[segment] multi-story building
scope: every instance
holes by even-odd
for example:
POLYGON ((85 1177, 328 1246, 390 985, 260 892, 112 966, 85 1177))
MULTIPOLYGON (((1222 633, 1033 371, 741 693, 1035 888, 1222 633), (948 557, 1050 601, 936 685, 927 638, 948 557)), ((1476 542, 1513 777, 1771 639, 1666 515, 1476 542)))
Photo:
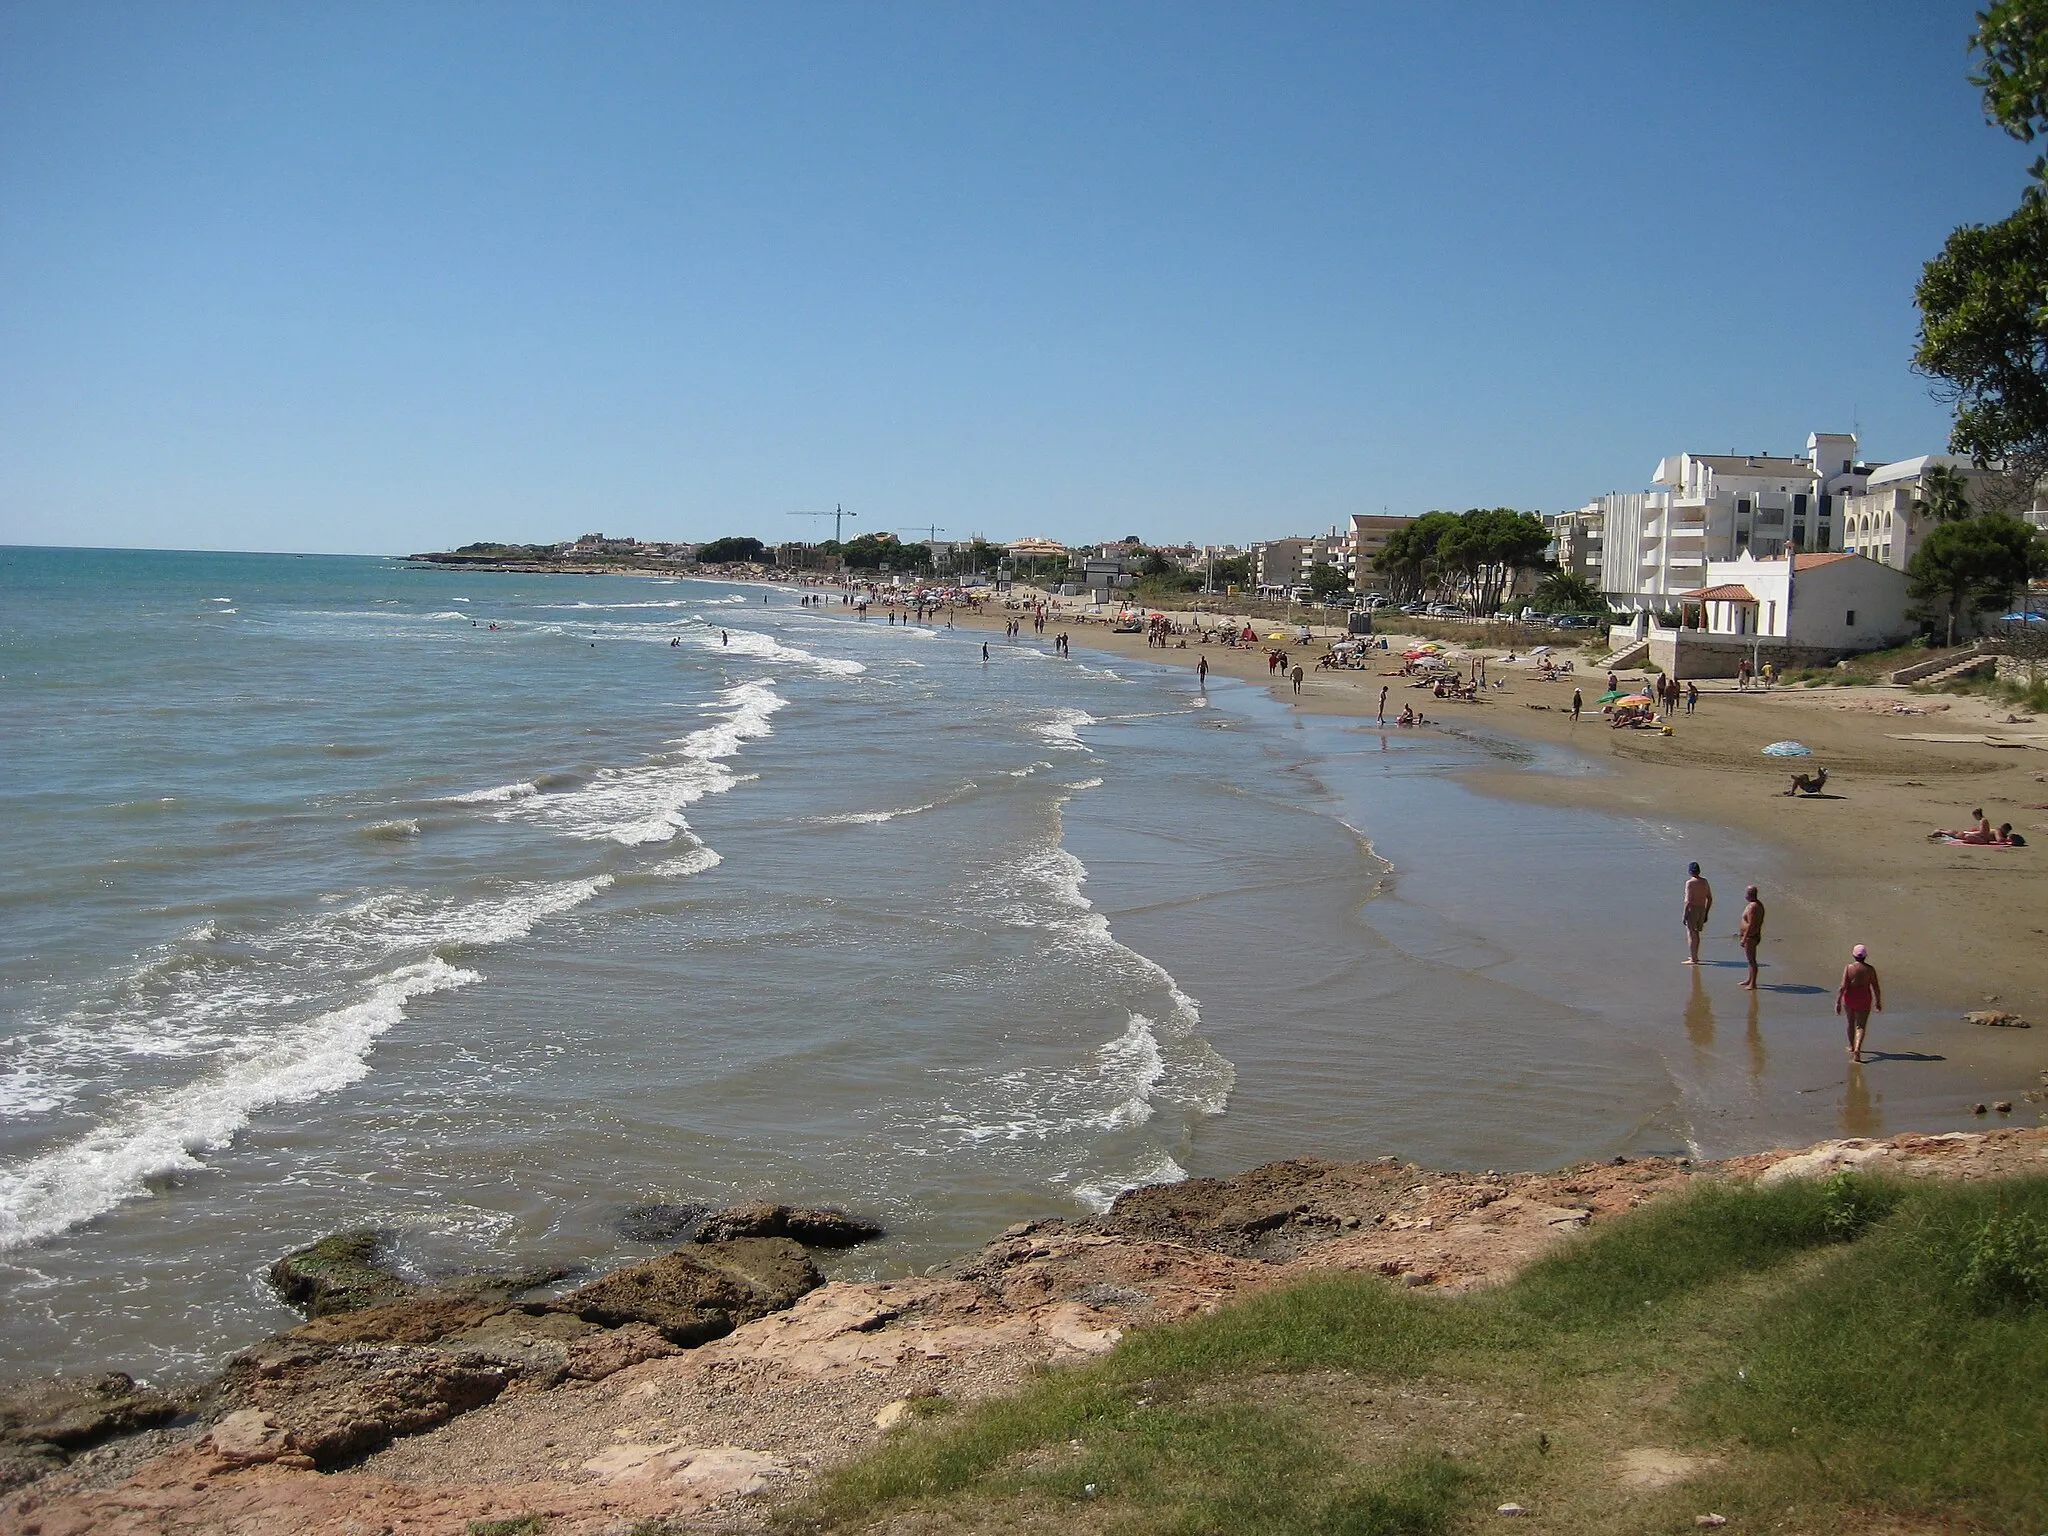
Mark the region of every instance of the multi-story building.
POLYGON ((1704 586, 1709 560, 1766 559, 1794 549, 1820 553, 1838 548, 1844 498, 1861 492, 1868 469, 1856 464, 1857 438, 1852 434, 1812 433, 1803 456, 1680 453, 1659 460, 1651 490, 1599 496, 1573 515, 1584 529, 1600 528, 1600 585, 1615 607, 1641 612, 1669 610, 1678 595, 1704 586))
POLYGON ((1977 469, 1966 459, 1942 455, 1925 455, 1872 468, 1862 489, 1843 498, 1843 549, 1903 571, 1935 519, 1926 511, 1928 471, 1946 466, 1964 478, 1966 493, 1990 488, 2004 478, 1998 471, 1977 469))
POLYGON ((1292 537, 1258 543, 1253 546, 1253 579, 1258 588, 1284 591, 1308 583, 1310 571, 1317 565, 1329 565, 1349 575, 1351 547, 1348 536, 1341 536, 1334 531, 1328 534, 1292 537))
POLYGON ((1387 584, 1378 566, 1379 556, 1392 534, 1408 526, 1414 519, 1405 516, 1353 514, 1350 519, 1347 568, 1354 590, 1361 592, 1380 589, 1387 584))
POLYGON ((1605 510, 1597 502, 1584 508, 1543 516, 1553 536, 1549 557, 1564 571, 1580 576, 1600 586, 1602 577, 1605 523, 1605 510))

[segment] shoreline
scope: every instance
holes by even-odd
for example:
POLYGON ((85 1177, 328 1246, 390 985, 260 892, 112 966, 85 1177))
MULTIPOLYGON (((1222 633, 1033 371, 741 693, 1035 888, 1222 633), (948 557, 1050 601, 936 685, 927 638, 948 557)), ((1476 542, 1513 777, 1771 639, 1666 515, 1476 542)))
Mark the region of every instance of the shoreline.
MULTIPOLYGON (((1014 1392, 1041 1368, 1102 1357, 1131 1330, 1212 1313, 1225 1304, 1320 1275, 1371 1272, 1400 1287, 1452 1294, 1499 1284, 1576 1234, 1704 1181, 1774 1182, 1850 1170, 1905 1178, 1976 1179, 2037 1175, 2048 1157, 2048 1127, 1827 1142, 1695 1164, 1690 1158, 1616 1158, 1533 1174, 1439 1172, 1389 1158, 1354 1164, 1299 1157, 1232 1176, 1128 1191, 1105 1216, 1026 1221, 928 1274, 881 1281, 825 1281, 789 1235, 713 1235, 539 1303, 479 1290, 421 1290, 317 1317, 240 1353, 208 1387, 179 1401, 109 1383, 31 1383, 0 1401, 0 1527, 51 1536, 217 1536, 245 1530, 406 1530, 440 1536, 539 1514, 552 1536, 611 1536, 639 1520, 706 1520, 695 1529, 760 1530, 826 1473, 937 1405, 965 1405, 1014 1392), (696 1333, 707 1305, 727 1320, 696 1333)), ((831 1215, 752 1207, 737 1231, 803 1230, 786 1218, 831 1215)))
MULTIPOLYGON (((1975 696, 1928 696, 1888 685, 1739 693, 1726 681, 1703 686, 1698 715, 1677 717, 1672 738, 1610 729, 1591 709, 1575 727, 1567 717, 1573 682, 1542 683, 1526 660, 1503 666, 1497 648, 1459 648, 1488 658, 1488 678, 1507 683, 1480 704, 1428 699, 1429 729, 1497 736, 1564 749, 1605 771, 1575 776, 1486 767, 1462 772, 1459 781, 1491 797, 1715 825, 1765 842, 1788 861, 1802 921, 1819 926, 1843 957, 1853 942, 1869 942, 1886 978, 1949 1006, 1954 1016, 1996 1006, 2048 1026, 2048 966, 2040 960, 2048 918, 2037 861, 2048 846, 2048 752, 1975 744, 1894 739, 1912 732, 1964 736, 2003 733, 2007 711, 1975 696), (1962 825, 1978 805, 2030 836, 2026 849, 1973 848, 1928 843, 1926 828, 1962 825), (1793 767, 1831 766, 1829 796, 1785 798, 1790 768, 1760 754, 1762 744, 1789 737, 1806 741, 1815 755, 1793 767), (1923 713, 1886 714, 1894 703, 1923 713), (1894 948, 1909 933, 1914 946, 1894 948)), ((1191 669, 1206 655, 1212 674, 1254 684, 1303 712, 1369 720, 1385 684, 1390 714, 1403 702, 1404 680, 1369 671, 1308 671, 1298 701, 1265 670, 1265 652, 1197 646, 1161 649, 1063 611, 1073 641, 1094 652, 1191 669)), ((955 613, 956 626, 1002 633, 1007 613, 955 613)), ((1724 875, 1716 894, 1732 928, 1742 889, 1724 875)), ((1590 705, 1605 683, 1583 663, 1574 674, 1590 705)), ((1389 631, 1390 656, 1398 667, 1400 634, 1389 631)))

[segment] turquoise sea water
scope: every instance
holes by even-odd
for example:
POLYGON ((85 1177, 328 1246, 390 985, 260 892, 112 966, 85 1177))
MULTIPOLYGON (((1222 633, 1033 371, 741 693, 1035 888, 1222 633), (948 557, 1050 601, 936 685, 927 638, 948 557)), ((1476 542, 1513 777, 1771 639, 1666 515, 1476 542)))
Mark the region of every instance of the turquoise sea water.
POLYGON ((1632 954, 1671 940, 1650 918, 1690 832, 1503 806, 1465 794, 1445 774, 1508 747, 1296 718, 1259 692, 1164 667, 1076 658, 964 631, 863 622, 780 589, 666 580, 434 571, 387 559, 0 549, 0 807, 10 847, 0 906, 0 1374, 70 1365, 188 1373, 289 1317, 260 1282, 278 1252, 343 1226, 382 1225, 421 1273, 507 1259, 597 1266, 647 1251, 617 1231, 628 1203, 765 1197, 846 1204, 882 1217, 893 1237, 845 1261, 873 1271, 932 1263, 1022 1216, 1100 1207, 1130 1185, 1305 1153, 1409 1156, 1446 1166, 1534 1166, 1643 1147, 1711 1149, 1883 1115, 1797 1081, 1827 1058, 1798 1031, 1779 1041, 1775 1076, 1705 1026, 1661 956, 1652 983, 1616 982, 1632 954), (1599 912, 1598 941, 1565 947, 1557 933, 1599 912))

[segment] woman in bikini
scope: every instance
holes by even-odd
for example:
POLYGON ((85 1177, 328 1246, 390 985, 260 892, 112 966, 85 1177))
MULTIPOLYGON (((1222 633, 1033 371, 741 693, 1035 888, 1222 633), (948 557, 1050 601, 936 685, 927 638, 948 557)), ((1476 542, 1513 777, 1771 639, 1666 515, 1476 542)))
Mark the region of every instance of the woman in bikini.
POLYGON ((1881 985, 1875 968, 1868 963, 1866 946, 1857 943, 1854 947, 1852 961, 1845 967, 1836 1000, 1836 1011, 1846 1016, 1848 1049, 1853 1062, 1859 1062, 1871 1010, 1882 1011, 1881 985))

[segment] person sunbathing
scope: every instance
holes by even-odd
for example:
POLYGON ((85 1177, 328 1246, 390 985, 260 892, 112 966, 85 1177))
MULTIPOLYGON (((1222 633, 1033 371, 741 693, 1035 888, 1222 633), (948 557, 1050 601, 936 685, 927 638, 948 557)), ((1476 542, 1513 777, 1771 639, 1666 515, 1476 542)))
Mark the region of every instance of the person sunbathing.
POLYGON ((1995 845, 1999 840, 1998 835, 1992 828, 1981 808, 1972 811, 1972 823, 1968 829, 1938 829, 1929 835, 1931 839, 1944 839, 1970 845, 1995 845))
POLYGON ((1804 772, 1796 773, 1791 776, 1792 787, 1783 793, 1789 797, 1798 794, 1817 795, 1823 792, 1828 778, 1828 769, 1822 768, 1814 775, 1810 776, 1804 772))

